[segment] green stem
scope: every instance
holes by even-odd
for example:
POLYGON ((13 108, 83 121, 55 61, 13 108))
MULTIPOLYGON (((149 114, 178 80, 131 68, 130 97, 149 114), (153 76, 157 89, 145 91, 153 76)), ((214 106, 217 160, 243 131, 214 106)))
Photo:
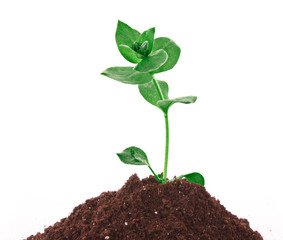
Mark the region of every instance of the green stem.
POLYGON ((168 114, 166 114, 168 113, 164 114, 165 120, 166 136, 165 153, 164 172, 163 170, 163 182, 166 183, 167 181, 167 172, 168 164, 169 148, 169 125, 168 114))
POLYGON ((171 182, 172 182, 176 179, 181 179, 185 176, 183 175, 180 176, 175 178, 174 178, 168 181, 171 182))
POLYGON ((158 83, 154 77, 153 78, 153 82, 155 86, 161 100, 164 100, 165 99, 162 92, 160 87, 158 83))
MULTIPOLYGON (((165 160, 164 165, 163 178, 163 182, 166 183, 167 181, 167 171, 168 165, 169 147, 169 126, 168 113, 164 113, 165 123, 166 134, 165 149, 165 160)), ((165 99, 162 92, 160 87, 158 83, 154 77, 153 78, 153 82, 155 86, 161 100, 165 100, 165 99)))
MULTIPOLYGON (((149 164, 147 165, 157 180, 159 181, 159 178, 153 170, 149 164)), ((160 180, 161 180, 161 179, 160 178, 160 180)))

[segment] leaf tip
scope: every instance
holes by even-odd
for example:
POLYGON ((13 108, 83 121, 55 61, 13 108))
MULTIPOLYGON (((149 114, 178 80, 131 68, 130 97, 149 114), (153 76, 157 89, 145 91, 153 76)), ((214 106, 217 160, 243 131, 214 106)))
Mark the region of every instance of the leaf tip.
POLYGON ((99 74, 101 75, 106 76, 108 75, 104 72, 106 71, 104 71, 99 74))
POLYGON ((121 153, 116 153, 117 157, 118 155, 119 160, 123 162, 123 154, 121 153))
POLYGON ((118 19, 117 26, 118 27, 119 26, 123 27, 121 26, 125 26, 129 27, 129 25, 128 25, 124 22, 118 19))

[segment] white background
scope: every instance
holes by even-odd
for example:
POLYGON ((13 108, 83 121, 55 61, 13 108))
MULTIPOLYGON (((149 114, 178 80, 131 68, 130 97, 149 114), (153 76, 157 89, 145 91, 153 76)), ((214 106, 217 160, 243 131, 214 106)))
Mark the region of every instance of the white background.
POLYGON ((161 112, 149 104, 139 95, 137 86, 123 84, 99 75, 107 67, 131 65, 118 52, 114 37, 118 18, 140 31, 156 26, 156 37, 165 36, 173 39, 182 49, 181 57, 173 70, 156 75, 157 79, 166 80, 170 88, 169 97, 192 95, 198 96, 198 101, 191 105, 176 104, 170 110, 170 142, 169 177, 195 171, 201 172, 206 177, 206 189, 214 196, 231 212, 250 221, 251 227, 261 233, 265 240, 283 240, 283 198, 282 194, 283 90, 283 5, 282 1, 251 1, 247 0, 229 1, 55 1, 0 1, 0 240, 19 240, 37 232, 65 217, 79 204, 89 198, 98 196, 102 191, 118 190, 135 171, 142 179, 150 174, 148 167, 123 165, 114 154, 132 145, 142 148, 147 154, 153 168, 158 172, 163 171, 164 141, 164 120, 161 112))

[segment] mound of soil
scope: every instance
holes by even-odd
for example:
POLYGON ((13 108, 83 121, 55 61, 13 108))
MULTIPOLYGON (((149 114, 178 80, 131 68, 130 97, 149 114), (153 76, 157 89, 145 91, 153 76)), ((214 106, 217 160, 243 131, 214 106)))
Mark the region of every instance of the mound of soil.
POLYGON ((191 183, 184 179, 165 184, 159 184, 153 176, 140 180, 137 175, 132 175, 122 188, 116 192, 104 192, 98 197, 90 199, 75 208, 69 217, 65 218, 51 226, 45 229, 44 233, 39 233, 34 236, 27 237, 27 240, 101 240, 109 239, 116 240, 157 240, 161 239, 180 240, 263 240, 260 234, 249 227, 249 222, 245 219, 240 219, 226 210, 224 206, 207 192, 204 187, 197 184, 191 183))

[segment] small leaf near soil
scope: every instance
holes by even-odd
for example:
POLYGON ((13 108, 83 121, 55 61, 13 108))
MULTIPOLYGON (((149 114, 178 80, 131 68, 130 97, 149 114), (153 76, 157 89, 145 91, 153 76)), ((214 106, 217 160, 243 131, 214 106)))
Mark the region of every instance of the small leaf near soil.
POLYGON ((133 147, 126 148, 123 152, 119 153, 117 153, 118 156, 121 161, 126 164, 137 165, 149 165, 147 156, 144 151, 137 147, 131 146, 133 147))
POLYGON ((183 175, 181 176, 185 178, 190 182, 191 182, 202 185, 203 186, 205 185, 205 181, 204 177, 199 173, 195 172, 194 173, 186 174, 187 175, 183 175))

